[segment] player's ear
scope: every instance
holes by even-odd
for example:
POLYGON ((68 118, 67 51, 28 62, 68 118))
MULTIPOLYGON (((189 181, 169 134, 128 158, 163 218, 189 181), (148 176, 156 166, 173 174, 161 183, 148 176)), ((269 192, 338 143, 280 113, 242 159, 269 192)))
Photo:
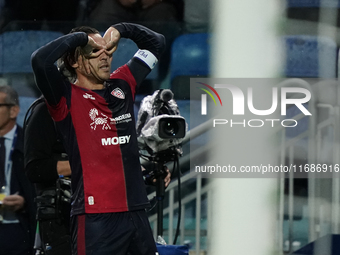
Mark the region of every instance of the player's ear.
POLYGON ((80 67, 79 66, 78 62, 74 62, 76 63, 71 64, 71 67, 76 68, 80 67))
POLYGON ((20 108, 18 105, 13 105, 15 106, 11 106, 10 111, 10 118, 13 119, 17 118, 18 114, 19 114, 20 108))
POLYGON ((78 64, 80 53, 80 49, 78 46, 77 49, 75 51, 73 56, 68 56, 67 60, 68 60, 70 66, 74 68, 78 68, 79 66, 79 62, 78 64))
POLYGON ((79 67, 78 59, 68 59, 69 63, 70 66, 75 69, 79 67))

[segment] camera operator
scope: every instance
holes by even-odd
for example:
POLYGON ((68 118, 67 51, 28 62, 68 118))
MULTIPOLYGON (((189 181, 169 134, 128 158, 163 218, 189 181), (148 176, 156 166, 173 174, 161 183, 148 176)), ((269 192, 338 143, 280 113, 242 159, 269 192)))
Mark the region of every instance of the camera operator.
POLYGON ((59 138, 59 135, 56 130, 54 122, 50 116, 44 98, 40 98, 31 105, 31 114, 27 120, 25 118, 25 146, 24 150, 25 156, 25 168, 27 175, 31 182, 35 183, 37 193, 36 202, 38 207, 37 214, 37 219, 39 223, 39 233, 41 241, 40 245, 37 244, 37 236, 36 239, 36 249, 48 255, 71 255, 71 240, 69 228, 70 206, 68 201, 70 192, 70 182, 66 177, 71 175, 70 165, 63 146, 59 138))

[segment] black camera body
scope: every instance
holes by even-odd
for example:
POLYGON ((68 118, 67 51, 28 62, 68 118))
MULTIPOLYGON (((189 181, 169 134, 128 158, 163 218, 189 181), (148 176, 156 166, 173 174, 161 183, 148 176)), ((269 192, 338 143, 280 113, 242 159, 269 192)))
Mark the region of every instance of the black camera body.
POLYGON ((187 124, 184 118, 180 114, 178 106, 173 98, 173 93, 167 89, 155 91, 153 95, 148 96, 143 99, 138 113, 137 128, 136 127, 139 144, 139 148, 142 150, 146 149, 151 154, 159 154, 159 152, 164 152, 176 148, 180 150, 182 141, 186 134, 187 124))
POLYGON ((140 149, 144 149, 142 148, 145 147, 149 148, 152 152, 152 154, 157 153, 161 151, 165 151, 173 147, 180 147, 182 141, 185 136, 186 132, 186 124, 185 119, 181 116, 175 115, 171 115, 163 114, 151 118, 144 126, 138 139, 140 143, 140 149))

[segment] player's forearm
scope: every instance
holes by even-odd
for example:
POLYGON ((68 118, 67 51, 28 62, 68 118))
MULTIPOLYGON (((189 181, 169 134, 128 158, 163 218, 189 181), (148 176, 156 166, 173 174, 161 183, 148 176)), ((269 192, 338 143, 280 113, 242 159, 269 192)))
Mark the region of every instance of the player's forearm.
POLYGON ((59 72, 55 64, 56 61, 60 58, 67 52, 72 50, 79 46, 83 46, 87 44, 88 38, 86 34, 80 32, 78 33, 74 33, 63 36, 51 42, 40 48, 33 53, 31 57, 31 62, 33 71, 35 76, 36 84, 43 94, 48 102, 52 105, 56 105, 59 101, 61 96, 61 91, 60 84, 65 80, 59 72))
POLYGON ((62 36, 41 47, 33 53, 31 57, 32 67, 34 72, 44 70, 51 66, 55 66, 54 64, 59 58, 63 56, 63 54, 74 49, 79 46, 85 46, 88 41, 88 37, 86 33, 80 32, 76 32, 62 36))
POLYGON ((120 35, 124 38, 128 38, 134 41, 140 49, 148 50, 154 54, 158 60, 165 48, 165 40, 164 36, 149 29, 143 26, 137 24, 129 23, 119 23, 112 26, 119 31, 120 35))

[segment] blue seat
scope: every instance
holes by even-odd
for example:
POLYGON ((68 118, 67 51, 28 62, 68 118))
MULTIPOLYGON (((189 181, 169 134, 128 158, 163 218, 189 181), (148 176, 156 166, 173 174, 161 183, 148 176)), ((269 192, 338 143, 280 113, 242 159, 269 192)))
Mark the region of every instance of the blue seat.
POLYGON ((184 245, 163 245, 157 244, 157 249, 160 255, 187 255, 189 254, 189 250, 188 246, 184 245))
MULTIPOLYGON (((284 73, 285 77, 312 78, 336 78, 337 74, 337 44, 331 39, 326 37, 306 35, 294 35, 290 36, 284 36, 286 59, 284 73)), ((286 132, 288 137, 293 137, 308 129, 309 122, 309 118, 304 118, 299 121, 299 126, 286 132)), ((301 111, 295 106, 290 108, 287 114, 292 117, 301 111)))
POLYGON ((9 73, 32 73, 30 61, 31 54, 37 49, 42 46, 51 41, 63 35, 63 33, 54 31, 52 31, 26 30, 28 31, 11 31, 0 34, 0 73, 4 74, 9 73))
MULTIPOLYGON (((317 8, 321 6, 320 0, 287 0, 287 7, 290 8, 317 8)), ((340 1, 338 0, 322 0, 322 6, 325 7, 334 8, 338 8, 340 5, 340 1)))
POLYGON ((33 97, 25 97, 21 96, 19 97, 20 111, 17 117, 17 123, 22 126, 23 126, 24 118, 27 111, 30 106, 37 98, 33 97))
POLYGON ((172 45, 171 60, 171 80, 178 76, 206 76, 210 73, 209 68, 209 34, 205 33, 196 33, 192 34, 184 34, 176 38, 172 45))
POLYGON ((337 63, 337 44, 331 39, 326 37, 305 35, 293 35, 291 36, 285 36, 284 39, 285 44, 286 60, 284 74, 287 77, 302 77, 325 78, 335 78, 337 73, 336 69, 337 63))
POLYGON ((170 74, 171 89, 172 89, 176 97, 180 96, 181 99, 188 99, 190 91, 189 86, 190 77, 205 77, 209 76, 210 72, 209 59, 210 50, 209 41, 209 33, 193 33, 191 34, 184 34, 176 38, 172 45, 171 53, 170 74))
POLYGON ((15 88, 18 92, 19 96, 32 97, 39 97, 40 92, 35 85, 30 61, 31 55, 35 50, 53 40, 63 35, 63 33, 54 31, 28 30, 24 31, 10 31, 0 34, 0 73, 8 82, 8 84, 15 88))
MULTIPOLYGON (((121 38, 119 42, 118 49, 117 51, 113 53, 113 58, 111 67, 111 71, 115 70, 119 67, 127 63, 134 55, 138 50, 138 48, 136 44, 131 40, 126 38, 121 38)), ((156 79, 158 76, 158 65, 156 65, 147 77, 147 79, 156 79)))

